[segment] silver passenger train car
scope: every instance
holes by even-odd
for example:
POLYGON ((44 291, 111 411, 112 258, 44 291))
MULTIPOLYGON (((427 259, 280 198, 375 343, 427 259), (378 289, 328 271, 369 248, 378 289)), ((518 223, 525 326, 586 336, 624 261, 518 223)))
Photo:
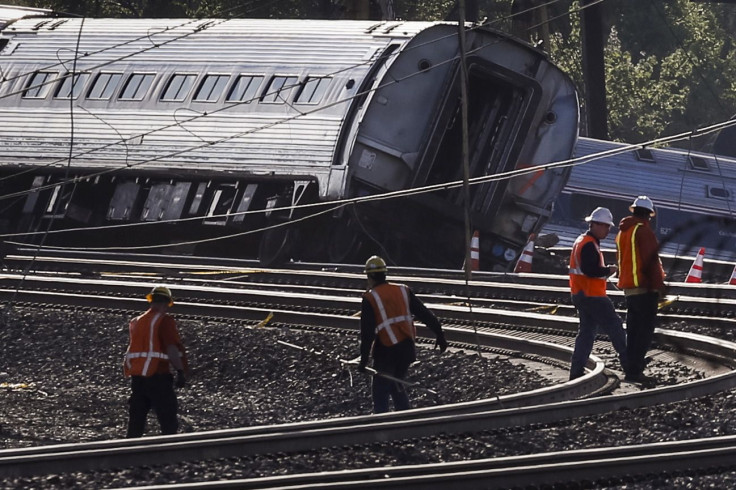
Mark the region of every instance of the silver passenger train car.
MULTIPOLYGON (((174 249, 257 257, 266 265, 289 259, 346 262, 379 252, 392 262, 454 267, 462 263, 464 246, 463 189, 449 186, 389 199, 361 199, 463 179, 459 26, 446 23, 235 19, 65 19, 43 11, 0 9, 0 197, 0 224, 5 234, 73 228, 78 231, 46 235, 45 243, 60 246, 126 246, 154 252, 161 243, 174 249), (138 223, 154 226, 110 227, 138 223)), ((539 50, 486 26, 465 28, 468 75, 470 177, 481 177, 569 158, 577 137, 578 99, 572 82, 539 50)), ((570 172, 563 167, 471 186, 471 226, 480 233, 482 269, 502 270, 512 267, 529 234, 540 230, 570 172)), ((16 239, 25 243, 42 240, 38 234, 16 239)))
MULTIPOLYGON (((552 217, 544 226, 543 232, 558 234, 561 246, 570 246, 579 233, 588 226, 582 219, 597 206, 609 207, 616 222, 630 213, 628 208, 637 195, 646 195, 653 200, 657 212, 652 221, 653 229, 658 237, 664 254, 695 256, 701 247, 706 248, 708 257, 732 261, 736 258, 736 158, 674 148, 641 148, 631 149, 631 145, 585 138, 579 138, 574 155, 582 159, 581 164, 573 168, 568 182, 557 199, 552 217), (601 157, 605 152, 614 153, 601 157)), ((614 229, 607 248, 613 248, 614 229)))

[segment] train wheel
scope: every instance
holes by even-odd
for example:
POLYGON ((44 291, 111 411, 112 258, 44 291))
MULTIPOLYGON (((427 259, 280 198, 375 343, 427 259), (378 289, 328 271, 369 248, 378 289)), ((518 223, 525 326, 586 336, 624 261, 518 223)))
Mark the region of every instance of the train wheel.
POLYGON ((293 232, 288 226, 280 226, 282 227, 273 228, 265 231, 261 239, 259 246, 258 260, 261 266, 267 267, 271 267, 283 265, 290 257, 292 249, 292 240, 293 232))

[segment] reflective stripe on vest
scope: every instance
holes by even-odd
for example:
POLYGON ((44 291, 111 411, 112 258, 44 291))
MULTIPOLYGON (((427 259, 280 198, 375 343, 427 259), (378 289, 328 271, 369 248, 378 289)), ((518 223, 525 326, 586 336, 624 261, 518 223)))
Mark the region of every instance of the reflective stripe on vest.
POLYGON ((604 268, 604 261, 602 253, 596 240, 591 236, 586 234, 577 238, 573 246, 570 257, 569 275, 571 292, 574 294, 581 292, 586 296, 597 297, 606 296, 606 278, 589 277, 583 273, 580 267, 582 249, 588 243, 593 243, 599 256, 599 265, 604 268))
POLYGON ((641 225, 641 223, 637 223, 634 227, 631 236, 631 241, 630 245, 632 269, 632 275, 634 283, 634 287, 639 288, 639 283, 638 260, 636 252, 636 232, 641 225))
MULTIPOLYGON (((390 345, 395 345, 407 337, 414 338, 414 333, 413 320, 410 310, 409 298, 406 286, 402 285, 386 285, 391 288, 398 288, 401 294, 401 305, 403 312, 389 316, 384 301, 376 289, 372 289, 369 293, 373 301, 374 311, 375 309, 377 314, 375 332, 379 338, 387 340, 390 345)), ((388 293, 393 294, 393 290, 383 289, 388 293)))
POLYGON ((129 349, 134 346, 138 347, 142 342, 137 336, 144 335, 147 337, 144 342, 147 350, 143 351, 127 351, 125 357, 125 364, 129 374, 143 376, 149 376, 153 374, 157 366, 157 362, 152 365, 152 360, 168 360, 168 355, 160 350, 161 348, 158 336, 158 327, 160 322, 163 318, 163 313, 158 312, 154 314, 148 323, 148 328, 146 332, 142 332, 137 327, 146 314, 139 316, 132 321, 131 335, 135 335, 137 338, 131 338, 129 349), (138 367, 138 363, 131 363, 132 359, 146 359, 142 367, 138 367))
POLYGON ((618 256, 619 276, 618 283, 620 288, 637 288, 641 286, 640 267, 639 261, 641 260, 637 253, 636 234, 638 230, 644 223, 636 223, 630 230, 630 236, 626 235, 629 231, 620 231, 616 238, 616 242, 618 249, 618 256))

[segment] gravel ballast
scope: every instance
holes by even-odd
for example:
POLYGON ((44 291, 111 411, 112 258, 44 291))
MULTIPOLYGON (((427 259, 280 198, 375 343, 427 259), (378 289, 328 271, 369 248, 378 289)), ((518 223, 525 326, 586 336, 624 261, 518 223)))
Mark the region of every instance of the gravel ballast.
MULTIPOLYGON (((357 336, 320 333, 270 326, 260 328, 245 323, 179 318, 179 326, 190 357, 192 370, 189 386, 179 392, 181 432, 188 432, 300 421, 371 413, 369 378, 352 370, 352 377, 336 358, 351 359, 358 355, 357 336), (279 340, 323 352, 319 355, 306 353, 280 344, 279 340)), ((731 421, 736 399, 733 392, 646 409, 617 412, 540 427, 431 438, 349 449, 327 449, 298 454, 283 454, 123 470, 43 476, 0 481, 0 488, 100 488, 252 477, 357 468, 463 460, 561 450, 699 438, 736 433, 736 422, 731 421)), ((122 355, 127 344, 127 321, 138 312, 115 313, 17 307, 7 312, 0 335, 0 372, 2 415, 0 422, 0 447, 9 448, 123 438, 127 416, 128 382, 122 376, 122 355)), ((471 400, 535 389, 551 384, 548 379, 502 356, 478 356, 471 352, 455 351, 441 354, 429 348, 421 348, 409 378, 438 392, 438 396, 416 389, 411 394, 415 407, 471 400)), ((686 476, 663 480, 668 487, 726 488, 734 481, 732 472, 714 475, 686 476)), ((158 434, 156 419, 151 415, 147 435, 158 434)), ((649 488, 653 480, 615 488, 649 488)), ((658 371, 664 372, 668 366, 658 365, 658 371)))

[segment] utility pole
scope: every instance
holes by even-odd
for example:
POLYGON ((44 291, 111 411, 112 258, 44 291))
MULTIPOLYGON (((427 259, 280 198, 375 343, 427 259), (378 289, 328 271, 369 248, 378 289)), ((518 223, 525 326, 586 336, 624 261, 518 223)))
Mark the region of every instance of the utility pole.
POLYGON ((345 0, 345 10, 344 14, 346 19, 350 19, 363 20, 370 18, 370 0, 345 0))
POLYGON ((587 126, 587 136, 598 139, 608 139, 604 51, 601 3, 597 0, 582 0, 581 4, 583 8, 581 12, 582 26, 582 64, 585 88, 585 102, 587 126))

